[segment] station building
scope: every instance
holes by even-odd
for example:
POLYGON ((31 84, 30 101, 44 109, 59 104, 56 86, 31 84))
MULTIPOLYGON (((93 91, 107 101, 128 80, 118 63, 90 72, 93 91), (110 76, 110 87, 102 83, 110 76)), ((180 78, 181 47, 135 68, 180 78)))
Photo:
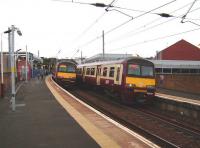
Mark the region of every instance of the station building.
POLYGON ((178 60, 151 60, 154 64, 155 65, 156 81, 157 88, 161 88, 190 93, 200 94, 200 61, 196 61, 178 60))
POLYGON ((160 88, 169 89, 179 91, 183 91, 183 92, 200 94, 200 48, 184 40, 181 40, 163 50, 157 53, 156 57, 154 58, 157 60, 152 60, 152 61, 155 65, 156 78, 157 82, 157 87, 160 88))

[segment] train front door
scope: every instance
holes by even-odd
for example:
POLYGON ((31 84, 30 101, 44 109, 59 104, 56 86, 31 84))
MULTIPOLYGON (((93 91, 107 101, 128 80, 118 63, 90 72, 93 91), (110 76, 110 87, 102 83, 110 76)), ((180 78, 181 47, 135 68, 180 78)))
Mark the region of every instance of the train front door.
POLYGON ((96 79, 97 83, 96 81, 97 85, 100 85, 100 81, 101 73, 101 66, 97 66, 97 71, 96 76, 97 74, 96 78, 98 79, 96 79))

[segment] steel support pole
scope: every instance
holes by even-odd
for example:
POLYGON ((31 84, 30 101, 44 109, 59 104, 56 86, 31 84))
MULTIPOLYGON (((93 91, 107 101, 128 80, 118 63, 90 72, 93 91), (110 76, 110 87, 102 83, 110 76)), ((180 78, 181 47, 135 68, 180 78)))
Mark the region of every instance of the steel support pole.
POLYGON ((3 60, 3 45, 2 36, 2 32, 1 34, 1 97, 4 97, 4 78, 3 77, 4 73, 3 68, 4 70, 3 65, 4 67, 3 63, 4 65, 3 60))
POLYGON ((14 33, 15 29, 14 25, 11 26, 11 30, 10 34, 11 32, 10 43, 10 47, 11 45, 10 49, 10 53, 11 57, 10 55, 11 69, 11 97, 12 111, 15 111, 16 106, 15 99, 16 92, 15 91, 15 66, 14 61, 15 63, 14 56, 14 33))
POLYGON ((103 46, 103 60, 105 60, 105 40, 104 35, 104 31, 103 29, 102 34, 103 46))
POLYGON ((27 81, 28 77, 28 63, 27 65, 28 61, 28 57, 27 50, 27 44, 26 47, 26 63, 25 67, 26 75, 26 84, 28 80, 27 81))

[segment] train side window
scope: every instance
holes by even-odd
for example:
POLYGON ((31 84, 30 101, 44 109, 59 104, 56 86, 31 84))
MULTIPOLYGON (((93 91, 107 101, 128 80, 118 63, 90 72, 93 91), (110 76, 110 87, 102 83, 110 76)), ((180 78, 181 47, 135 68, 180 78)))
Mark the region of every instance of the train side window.
POLYGON ((115 68, 114 67, 110 67, 109 76, 110 77, 114 77, 114 72, 115 68))
POLYGON ((97 75, 101 75, 101 67, 98 67, 97 71, 97 75))
POLYGON ((119 81, 120 69, 120 67, 118 67, 117 70, 116 81, 119 81))
POLYGON ((105 76, 106 78, 107 74, 107 67, 104 67, 103 70, 103 76, 105 76))
POLYGON ((95 68, 91 68, 91 75, 94 75, 95 73, 95 68))
POLYGON ((90 75, 90 68, 87 68, 86 71, 86 75, 90 75))

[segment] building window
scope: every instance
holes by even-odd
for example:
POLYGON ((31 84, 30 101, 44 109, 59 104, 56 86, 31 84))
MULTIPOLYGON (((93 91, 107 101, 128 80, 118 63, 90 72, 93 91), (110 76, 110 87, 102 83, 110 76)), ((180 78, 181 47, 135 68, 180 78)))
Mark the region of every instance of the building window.
POLYGON ((199 70, 197 69, 190 69, 190 73, 199 73, 199 70))
POLYGON ((155 71, 157 73, 162 73, 162 68, 156 68, 155 71))
POLYGON ((171 68, 164 68, 163 71, 163 73, 171 73, 171 68))
POLYGON ((190 70, 188 69, 181 69, 181 73, 190 73, 190 70))
POLYGON ((174 69, 172 69, 172 73, 181 73, 181 70, 176 68, 174 69))

